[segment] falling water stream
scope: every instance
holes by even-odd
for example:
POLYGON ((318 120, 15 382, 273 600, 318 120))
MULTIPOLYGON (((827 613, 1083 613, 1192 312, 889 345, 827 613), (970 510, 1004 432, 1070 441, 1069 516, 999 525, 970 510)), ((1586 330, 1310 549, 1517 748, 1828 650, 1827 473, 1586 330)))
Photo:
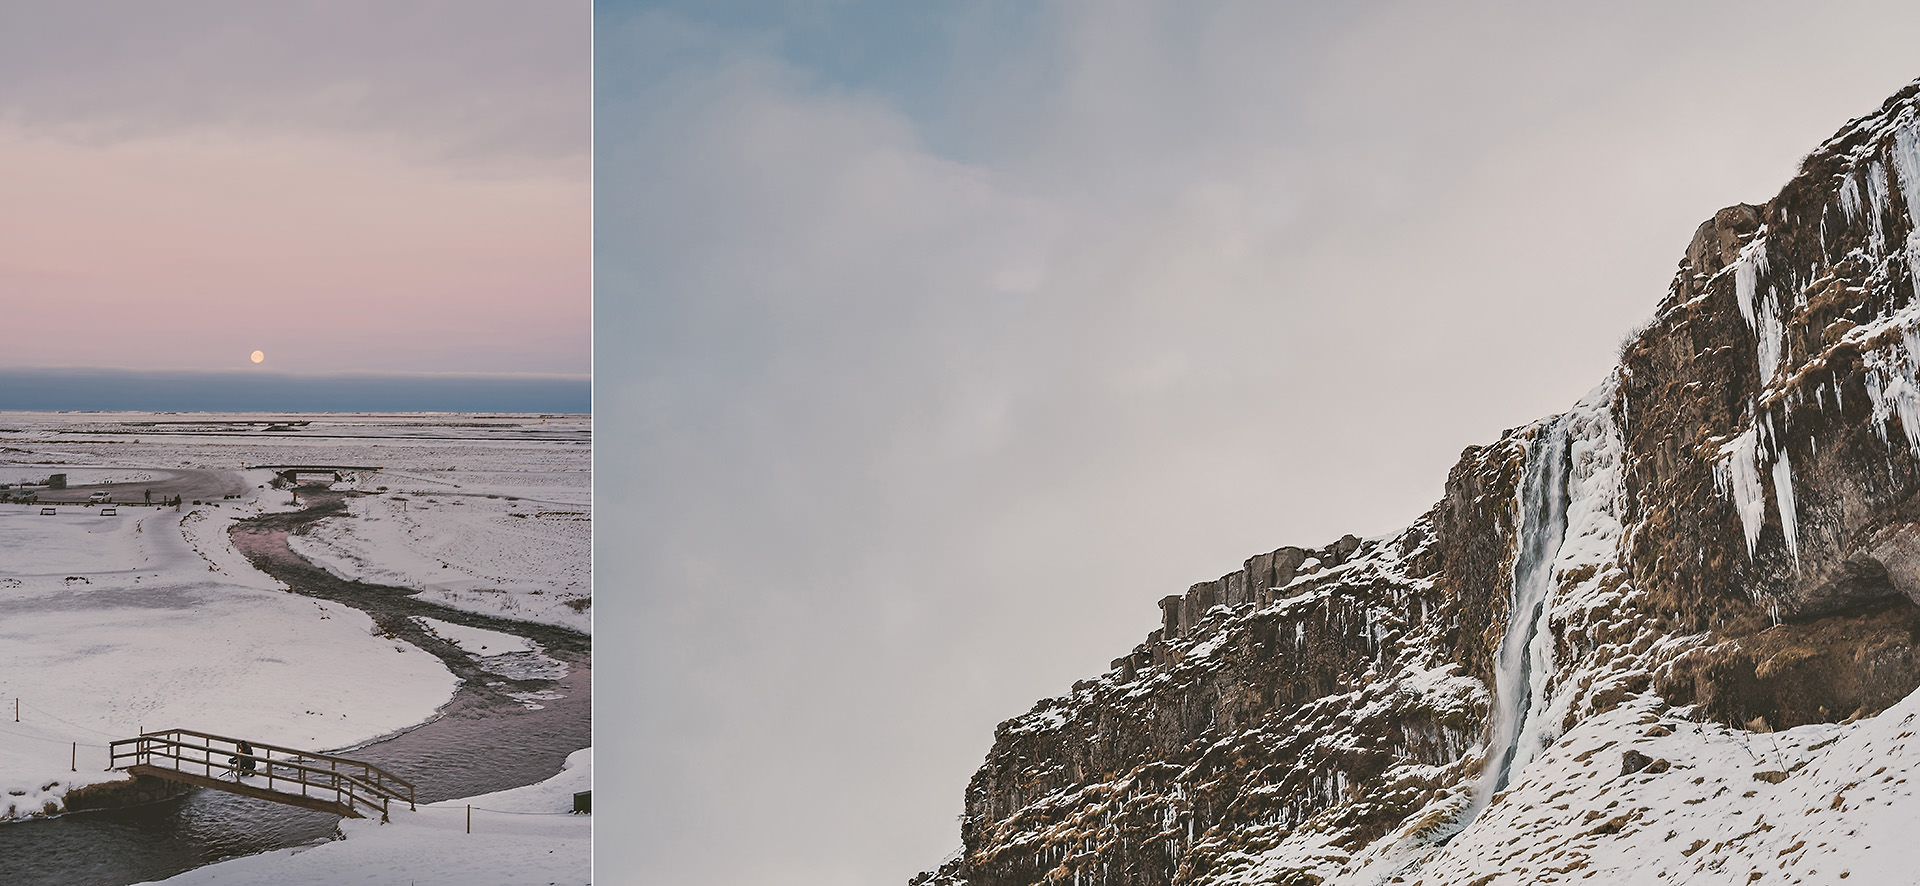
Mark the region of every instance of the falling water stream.
POLYGON ((1478 815, 1519 769, 1541 750, 1543 733, 1539 715, 1547 700, 1546 686, 1551 670, 1551 638, 1544 628, 1554 585, 1553 564, 1561 548, 1566 526, 1568 440, 1565 417, 1557 418, 1541 430, 1528 449, 1520 503, 1522 515, 1512 580, 1509 620, 1497 661, 1495 703, 1488 758, 1467 821, 1478 815))
MULTIPOLYGON (((234 543, 261 570, 287 583, 294 592, 341 602, 367 612, 379 627, 438 656, 463 682, 451 700, 426 724, 341 754, 374 763, 415 784, 420 803, 490 792, 533 783, 557 773, 568 754, 590 744, 590 640, 577 632, 462 612, 417 599, 413 590, 341 580, 295 554, 286 543, 291 532, 313 520, 342 513, 343 496, 315 493, 307 510, 266 515, 235 524, 234 543), (558 678, 493 673, 451 644, 428 633, 411 616, 422 616, 531 638, 568 670, 558 678), (522 700, 529 693, 539 694, 536 708, 522 700)), ((148 805, 0 825, 0 885, 120 886, 160 879, 227 858, 324 841, 336 836, 338 816, 216 791, 194 790, 182 797, 148 805)))

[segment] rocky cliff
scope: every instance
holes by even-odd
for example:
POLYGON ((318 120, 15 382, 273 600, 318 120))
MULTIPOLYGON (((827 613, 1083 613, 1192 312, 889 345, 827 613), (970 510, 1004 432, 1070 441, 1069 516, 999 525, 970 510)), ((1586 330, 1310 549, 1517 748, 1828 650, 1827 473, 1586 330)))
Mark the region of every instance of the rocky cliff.
POLYGON ((1748 875, 1906 877, 1896 841, 1875 852, 1862 838, 1886 814, 1920 821, 1920 804, 1874 755, 1900 761, 1920 675, 1920 302, 1920 82, 1822 144, 1771 202, 1727 208, 1699 227, 1652 322, 1628 341, 1616 370, 1574 407, 1466 451, 1449 475, 1444 499, 1399 535, 1257 554, 1229 574, 1160 601, 1161 626, 1107 672, 998 726, 992 752, 966 789, 962 855, 915 884, 1526 883, 1612 872, 1611 882, 1660 871, 1697 882, 1747 882, 1748 875))

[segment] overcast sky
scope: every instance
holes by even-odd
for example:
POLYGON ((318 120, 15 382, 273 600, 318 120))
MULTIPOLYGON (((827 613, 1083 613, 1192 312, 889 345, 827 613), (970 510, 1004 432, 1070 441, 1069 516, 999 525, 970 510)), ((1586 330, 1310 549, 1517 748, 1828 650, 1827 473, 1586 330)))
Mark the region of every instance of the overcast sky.
POLYGON ((596 19, 596 341, 600 725, 638 755, 600 754, 600 801, 624 826, 599 852, 656 884, 897 884, 956 849, 962 794, 999 721, 1102 671, 1157 624, 1155 601, 1274 547, 1393 532, 1433 504, 1460 449, 1571 404, 1605 377, 1624 334, 1651 315, 1695 227, 1723 205, 1769 199, 1816 143, 1920 74, 1912 49, 1920 8, 1910 4, 1178 3, 601 4, 596 19))
POLYGON ((349 0, 345 2, 47 2, 0 0, 0 290, 8 339, 0 366, 203 370, 249 367, 251 351, 264 350, 263 370, 553 373, 583 375, 589 371, 591 6, 586 2, 529 3, 512 0, 349 0))

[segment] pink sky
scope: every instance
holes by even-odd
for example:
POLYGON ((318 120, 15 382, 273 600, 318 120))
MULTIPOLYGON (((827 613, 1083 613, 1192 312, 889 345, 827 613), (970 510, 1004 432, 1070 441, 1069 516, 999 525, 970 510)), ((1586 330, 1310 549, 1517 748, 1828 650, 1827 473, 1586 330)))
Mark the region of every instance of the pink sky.
MULTIPOLYGON (((389 16, 378 7, 255 15, 212 29, 225 10, 207 6, 201 23, 116 20, 121 30, 176 29, 174 42, 120 43, 73 78, 54 77, 66 57, 45 54, 0 95, 0 288, 13 334, 0 366, 214 369, 248 366, 251 351, 264 350, 266 368, 290 372, 375 371, 587 373, 589 369, 590 189, 588 162, 588 15, 580 9, 464 7, 478 14, 389 16), (424 38, 415 44, 392 34, 410 27, 424 38), (364 31, 368 45, 342 47, 364 31)), ((99 40, 93 21, 35 21, 43 38, 99 40)), ((18 61, 0 64, 0 79, 22 72, 18 61)), ((0 35, 0 55, 18 40, 0 35)))

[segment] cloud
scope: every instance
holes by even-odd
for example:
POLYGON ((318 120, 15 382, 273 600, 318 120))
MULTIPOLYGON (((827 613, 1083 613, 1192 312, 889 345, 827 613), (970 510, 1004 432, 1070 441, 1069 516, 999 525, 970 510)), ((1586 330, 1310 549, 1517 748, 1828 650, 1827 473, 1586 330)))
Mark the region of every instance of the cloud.
POLYGON ((589 6, 583 3, 447 2, 248 3, 229 0, 192 0, 183 3, 93 2, 82 4, 14 4, 0 13, 0 119, 14 127, 98 143, 212 129, 357 133, 441 162, 453 159, 481 169, 494 164, 524 175, 530 166, 551 176, 556 158, 572 165, 575 177, 585 175, 589 114, 589 6))

